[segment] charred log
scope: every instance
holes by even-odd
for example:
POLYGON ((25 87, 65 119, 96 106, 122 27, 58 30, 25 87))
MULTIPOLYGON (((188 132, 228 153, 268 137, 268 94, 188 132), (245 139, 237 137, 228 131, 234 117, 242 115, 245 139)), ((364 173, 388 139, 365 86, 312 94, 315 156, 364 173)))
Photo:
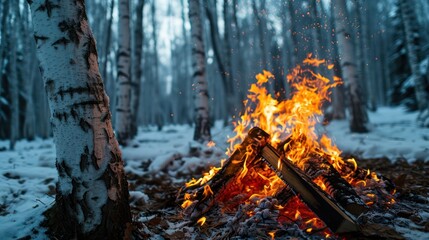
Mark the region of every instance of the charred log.
POLYGON ((186 208, 185 214, 192 220, 195 220, 208 211, 215 203, 216 198, 228 184, 242 169, 244 164, 248 165, 258 159, 258 153, 262 147, 266 144, 269 137, 270 136, 259 128, 254 128, 249 131, 248 135, 241 144, 239 148, 237 148, 225 163, 221 170, 203 186, 194 186, 187 189, 182 189, 179 194, 178 201, 183 201, 185 193, 190 193, 196 200, 191 207, 186 208))

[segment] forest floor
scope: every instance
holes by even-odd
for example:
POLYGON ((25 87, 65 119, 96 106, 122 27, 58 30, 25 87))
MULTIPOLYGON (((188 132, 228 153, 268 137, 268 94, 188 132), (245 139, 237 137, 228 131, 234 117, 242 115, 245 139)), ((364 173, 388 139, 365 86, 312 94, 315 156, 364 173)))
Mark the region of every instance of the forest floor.
MULTIPOLYGON (((146 239, 201 239, 226 237, 233 238, 227 233, 234 233, 228 223, 234 216, 227 218, 208 218, 206 224, 199 226, 184 220, 180 206, 176 201, 177 191, 192 178, 198 178, 211 166, 219 166, 221 159, 226 158, 227 136, 232 136, 231 128, 222 128, 220 124, 216 124, 212 131, 215 147, 199 146, 192 142, 193 129, 188 126, 167 126, 160 132, 153 128, 140 129, 139 134, 128 147, 122 149, 129 181, 132 209, 137 228, 137 236, 146 239), (191 147, 200 149, 190 153, 191 147)), ((376 112, 369 114, 373 130, 367 134, 350 134, 346 121, 335 121, 318 131, 326 131, 344 153, 356 156, 359 166, 373 170, 392 180, 397 184, 396 203, 391 209, 371 216, 390 228, 386 228, 385 238, 429 239, 429 130, 418 128, 415 124, 416 113, 406 113, 402 108, 381 108, 376 112)), ((0 142, 0 235, 2 239, 46 239, 45 230, 38 225, 43 219, 42 213, 54 203, 55 191, 55 184, 57 177, 55 166, 55 147, 51 139, 43 140, 39 139, 35 141, 18 141, 15 151, 7 151, 8 141, 0 142)), ((320 238, 320 235, 305 234, 294 228, 294 232, 287 232, 288 235, 297 238, 320 238)), ((271 239, 267 234, 256 231, 252 237, 271 239)))

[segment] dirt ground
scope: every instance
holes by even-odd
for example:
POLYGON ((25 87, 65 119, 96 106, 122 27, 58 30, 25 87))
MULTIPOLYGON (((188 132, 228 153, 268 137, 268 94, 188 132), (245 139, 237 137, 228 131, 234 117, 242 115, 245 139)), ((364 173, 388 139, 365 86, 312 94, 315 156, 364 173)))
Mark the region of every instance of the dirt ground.
MULTIPOLYGON (((132 199, 133 212, 136 229, 135 234, 137 238, 148 239, 209 239, 273 239, 267 232, 267 226, 255 225, 261 228, 260 231, 253 231, 255 235, 251 236, 239 232, 230 226, 234 216, 215 215, 207 217, 212 219, 202 226, 184 219, 180 203, 176 202, 176 195, 185 182, 194 177, 199 177, 205 169, 198 169, 194 174, 171 177, 166 171, 155 175, 143 175, 129 174, 130 190, 144 192, 148 197, 148 202, 141 199, 132 199)), ((330 239, 365 239, 369 238, 378 239, 429 239, 429 233, 429 162, 419 161, 409 163, 402 158, 394 162, 384 158, 376 159, 362 159, 357 161, 360 167, 374 171, 388 178, 395 183, 396 191, 395 195, 396 203, 389 210, 372 209, 371 213, 361 217, 360 221, 364 226, 361 233, 348 235, 331 235, 330 239)), ((276 239, 318 239, 325 238, 316 232, 309 234, 294 226, 282 226, 275 234, 276 239)), ((142 163, 142 169, 148 164, 142 163)))

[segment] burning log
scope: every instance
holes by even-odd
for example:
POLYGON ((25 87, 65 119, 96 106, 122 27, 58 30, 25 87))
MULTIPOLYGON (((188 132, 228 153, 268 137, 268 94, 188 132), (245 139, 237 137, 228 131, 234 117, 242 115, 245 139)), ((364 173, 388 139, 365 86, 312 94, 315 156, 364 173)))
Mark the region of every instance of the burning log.
MULTIPOLYGON (((341 176, 339 172, 330 164, 328 160, 330 156, 326 154, 322 155, 318 153, 322 151, 317 151, 309 154, 309 158, 306 162, 303 170, 306 174, 312 180, 319 178, 326 187, 326 192, 343 208, 356 217, 369 210, 368 206, 364 202, 358 195, 351 185, 343 178, 341 176)), ((288 151, 295 145, 291 139, 287 139, 280 144, 277 149, 281 154, 282 156, 286 156, 288 151)), ((304 136, 300 137, 304 138, 304 136)))
POLYGON ((249 131, 248 135, 240 145, 233 153, 225 163, 219 172, 216 173, 207 183, 202 186, 194 185, 187 189, 182 189, 179 194, 178 201, 188 200, 185 192, 191 191, 192 198, 198 200, 191 203, 188 202, 191 206, 186 207, 185 214, 189 216, 192 220, 196 220, 209 210, 214 205, 217 195, 222 192, 222 190, 243 168, 247 164, 257 160, 260 149, 266 145, 269 138, 268 134, 259 128, 254 128, 249 131))
POLYGON ((350 232, 354 232, 358 230, 358 227, 356 223, 356 219, 335 203, 335 201, 315 184, 311 180, 307 175, 289 161, 281 157, 271 145, 267 144, 262 150, 262 156, 276 172, 281 179, 293 189, 313 212, 323 220, 332 231, 339 233, 350 232))
MULTIPOLYGON (((212 177, 204 186, 193 187, 191 195, 195 201, 189 201, 190 206, 186 206, 185 214, 189 215, 191 220, 195 220, 208 211, 215 203, 216 198, 234 177, 243 172, 242 169, 251 164, 256 164, 261 156, 277 174, 287 186, 277 193, 277 197, 290 199, 291 193, 291 189, 298 194, 311 210, 323 220, 332 231, 337 232, 352 232, 358 230, 355 217, 349 213, 332 198, 315 184, 304 172, 287 160, 280 156, 274 148, 269 143, 269 134, 256 127, 251 129, 243 142, 234 152, 219 172, 212 177)), ((341 203, 357 215, 362 211, 360 203, 364 204, 359 198, 356 193, 351 190, 343 191, 337 191, 330 189, 331 194, 339 199, 341 203), (349 195, 354 197, 344 197, 349 195)), ((342 178, 331 166, 329 174, 325 174, 325 180, 331 184, 329 186, 351 188, 345 180, 337 180, 342 178), (334 185, 330 183, 335 181, 341 183, 334 185)))
POLYGON ((369 210, 369 209, 362 199, 359 197, 353 188, 345 179, 341 177, 340 173, 326 160, 326 158, 320 155, 312 154, 312 160, 314 161, 309 161, 309 165, 306 171, 315 171, 315 169, 321 169, 323 165, 324 170, 319 176, 322 181, 326 187, 326 191, 338 202, 338 204, 356 217, 369 210))

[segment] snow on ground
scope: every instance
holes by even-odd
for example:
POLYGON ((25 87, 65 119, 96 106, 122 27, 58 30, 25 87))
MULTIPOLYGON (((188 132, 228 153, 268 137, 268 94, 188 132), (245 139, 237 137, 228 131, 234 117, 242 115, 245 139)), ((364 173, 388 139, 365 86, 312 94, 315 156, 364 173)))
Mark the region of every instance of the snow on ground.
MULTIPOLYGON (((54 201, 53 190, 57 177, 55 166, 55 148, 51 139, 45 140, 38 139, 32 142, 24 141, 18 141, 15 151, 8 151, 8 141, 0 141, 0 239, 15 239, 31 235, 31 239, 44 239, 43 230, 38 226, 42 219, 42 214, 54 201)), ((410 161, 418 159, 429 160, 429 129, 418 128, 415 123, 416 113, 406 113, 404 109, 399 108, 379 108, 377 112, 369 114, 370 120, 373 127, 371 132, 366 134, 353 134, 349 132, 347 121, 334 121, 325 129, 342 151, 367 158, 381 157, 385 156, 391 159, 404 158, 410 161)), ((199 166, 218 165, 221 159, 226 157, 224 153, 228 145, 226 143, 227 136, 232 134, 230 128, 221 128, 221 122, 217 122, 212 130, 213 139, 216 144, 212 149, 211 158, 205 162, 201 162, 200 158, 189 153, 189 148, 199 148, 207 152, 209 148, 192 142, 193 128, 189 126, 167 126, 161 131, 151 128, 140 129, 138 135, 129 146, 123 149, 123 156, 126 162, 126 171, 141 174, 145 171, 156 173, 165 170, 168 165, 182 164, 176 168, 183 173, 187 171, 191 172, 199 166), (147 166, 142 171, 141 165, 147 166)), ((132 197, 147 200, 147 196, 139 192, 131 192, 132 197)))
POLYGON ((351 133, 346 120, 331 122, 326 128, 328 136, 330 136, 341 150, 346 153, 350 153, 363 158, 369 158, 386 157, 392 160, 402 158, 409 161, 422 160, 429 161, 429 129, 425 128, 419 128, 416 123, 417 113, 411 113, 407 112, 401 107, 390 108, 386 107, 381 107, 375 112, 369 112, 369 118, 372 127, 370 133, 362 134, 351 133))
MULTIPOLYGON (((39 227, 42 218, 42 214, 54 201, 53 191, 57 177, 57 173, 55 167, 55 147, 51 139, 47 140, 38 139, 32 142, 24 141, 18 141, 15 151, 0 151, 0 233, 1 239, 15 239, 27 236, 32 234, 32 239, 46 239, 39 227)), ((4 147, 7 148, 9 143, 3 140, 0 144, 0 149, 4 147)))

